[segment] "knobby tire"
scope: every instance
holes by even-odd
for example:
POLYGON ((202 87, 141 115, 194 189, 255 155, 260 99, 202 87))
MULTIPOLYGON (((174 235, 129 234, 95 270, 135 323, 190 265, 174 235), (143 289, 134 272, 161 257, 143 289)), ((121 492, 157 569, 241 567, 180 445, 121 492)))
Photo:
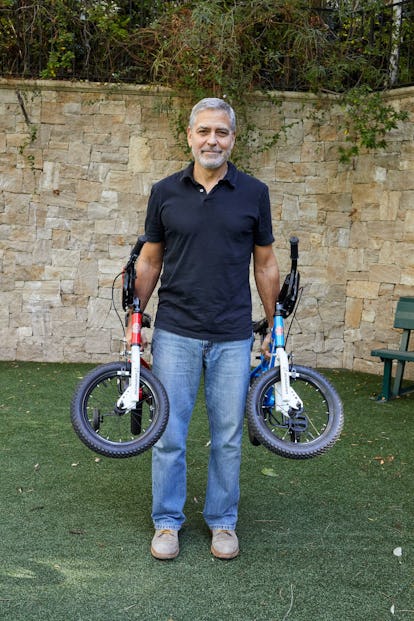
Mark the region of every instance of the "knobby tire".
POLYGON ((74 430, 82 442, 89 448, 99 454, 115 458, 123 458, 139 455, 153 446, 161 436, 168 422, 169 408, 168 398, 163 386, 150 370, 141 366, 140 379, 141 398, 134 410, 119 412, 116 408, 116 402, 128 385, 130 376, 130 365, 122 362, 115 362, 97 366, 83 378, 76 388, 71 404, 71 420, 74 430))
POLYGON ((273 405, 269 405, 269 394, 278 389, 277 385, 280 379, 279 367, 267 371, 255 379, 248 394, 246 411, 250 438, 256 438, 256 444, 261 444, 269 450, 283 457, 295 459, 308 459, 322 454, 331 448, 340 436, 344 420, 342 402, 334 387, 323 375, 311 368, 295 365, 290 371, 290 382, 292 387, 303 401, 303 409, 300 413, 292 412, 286 417, 273 405))

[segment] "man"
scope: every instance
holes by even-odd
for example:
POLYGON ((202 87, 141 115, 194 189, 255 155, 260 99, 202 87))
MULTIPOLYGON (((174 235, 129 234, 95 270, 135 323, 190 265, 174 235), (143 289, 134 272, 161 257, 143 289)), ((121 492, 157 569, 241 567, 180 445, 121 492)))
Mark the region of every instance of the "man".
POLYGON ((217 558, 232 559, 240 552, 235 530, 238 512, 242 431, 246 396, 248 392, 252 335, 249 265, 253 253, 255 282, 270 325, 279 289, 279 270, 272 248, 273 240, 268 189, 262 182, 237 170, 229 161, 235 141, 236 124, 234 110, 224 100, 209 98, 200 101, 192 110, 187 135, 194 161, 189 167, 154 184, 149 200, 145 228, 147 239, 137 262, 136 292, 144 309, 162 272, 158 306, 152 343, 153 371, 163 384, 169 397, 170 415, 166 430, 152 450, 153 502, 152 515, 155 531, 151 546, 151 554, 158 559, 173 559, 179 554, 178 532, 185 521, 184 508, 186 497, 186 444, 188 428, 201 377, 204 371, 205 396, 211 436, 211 444, 206 495, 203 516, 212 533, 211 551, 217 558))

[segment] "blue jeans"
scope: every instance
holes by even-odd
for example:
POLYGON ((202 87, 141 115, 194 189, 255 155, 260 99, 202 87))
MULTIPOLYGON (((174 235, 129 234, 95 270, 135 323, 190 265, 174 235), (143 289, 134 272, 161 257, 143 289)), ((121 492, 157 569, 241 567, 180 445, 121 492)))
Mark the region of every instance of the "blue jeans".
POLYGON ((217 343, 180 336, 157 328, 152 340, 153 371, 163 384, 168 395, 170 408, 169 420, 165 431, 152 450, 153 521, 156 529, 180 529, 185 520, 184 507, 186 496, 186 444, 189 425, 199 386, 201 375, 204 370, 205 397, 211 438, 207 486, 203 515, 209 528, 235 529, 238 511, 242 432, 246 398, 249 384, 251 339, 217 343))

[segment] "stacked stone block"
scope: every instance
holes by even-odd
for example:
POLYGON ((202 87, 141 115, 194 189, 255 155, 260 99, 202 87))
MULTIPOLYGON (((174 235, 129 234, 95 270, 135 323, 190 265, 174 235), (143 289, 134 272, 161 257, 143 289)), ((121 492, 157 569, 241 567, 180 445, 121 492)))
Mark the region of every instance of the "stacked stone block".
MULTIPOLYGON (((2 303, 0 307, 0 359, 98 362, 116 359, 123 330, 111 305, 112 282, 122 267, 138 234, 143 232, 147 200, 153 182, 185 166, 188 157, 177 145, 167 107, 169 92, 138 86, 119 86, 83 83, 35 82, 0 80, 0 256, 2 303)), ((284 126, 285 130, 275 148, 254 157, 250 168, 270 187, 276 251, 283 276, 289 267, 288 240, 292 233, 300 237, 300 268, 304 288, 301 304, 288 336, 298 362, 319 367, 339 367, 379 373, 382 365, 368 355, 374 346, 397 346, 400 336, 391 326, 398 296, 414 294, 414 88, 392 92, 392 102, 409 113, 409 119, 389 135, 386 152, 362 154, 350 165, 339 164, 338 147, 343 139, 340 133, 340 111, 333 100, 322 124, 315 120, 312 98, 303 94, 280 93, 281 105, 272 107, 265 97, 254 102, 255 123, 265 137, 284 126)), ((254 314, 257 318, 263 313, 255 295, 254 314)), ((120 279, 114 297, 120 311, 120 279)), ((155 312, 156 296, 149 303, 149 312, 155 312)))

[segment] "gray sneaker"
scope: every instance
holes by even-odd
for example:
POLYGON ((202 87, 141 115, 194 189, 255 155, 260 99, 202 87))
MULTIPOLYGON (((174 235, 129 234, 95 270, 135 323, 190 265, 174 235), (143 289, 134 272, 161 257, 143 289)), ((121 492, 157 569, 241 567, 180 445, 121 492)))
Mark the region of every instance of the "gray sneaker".
POLYGON ((212 532, 212 540, 211 551, 214 556, 221 559, 234 559, 239 553, 239 545, 237 536, 235 530, 214 529, 212 532))
POLYGON ((172 559, 176 558, 178 556, 179 552, 178 531, 170 529, 161 529, 159 530, 155 530, 155 533, 151 543, 151 553, 153 557, 163 560, 172 559))

